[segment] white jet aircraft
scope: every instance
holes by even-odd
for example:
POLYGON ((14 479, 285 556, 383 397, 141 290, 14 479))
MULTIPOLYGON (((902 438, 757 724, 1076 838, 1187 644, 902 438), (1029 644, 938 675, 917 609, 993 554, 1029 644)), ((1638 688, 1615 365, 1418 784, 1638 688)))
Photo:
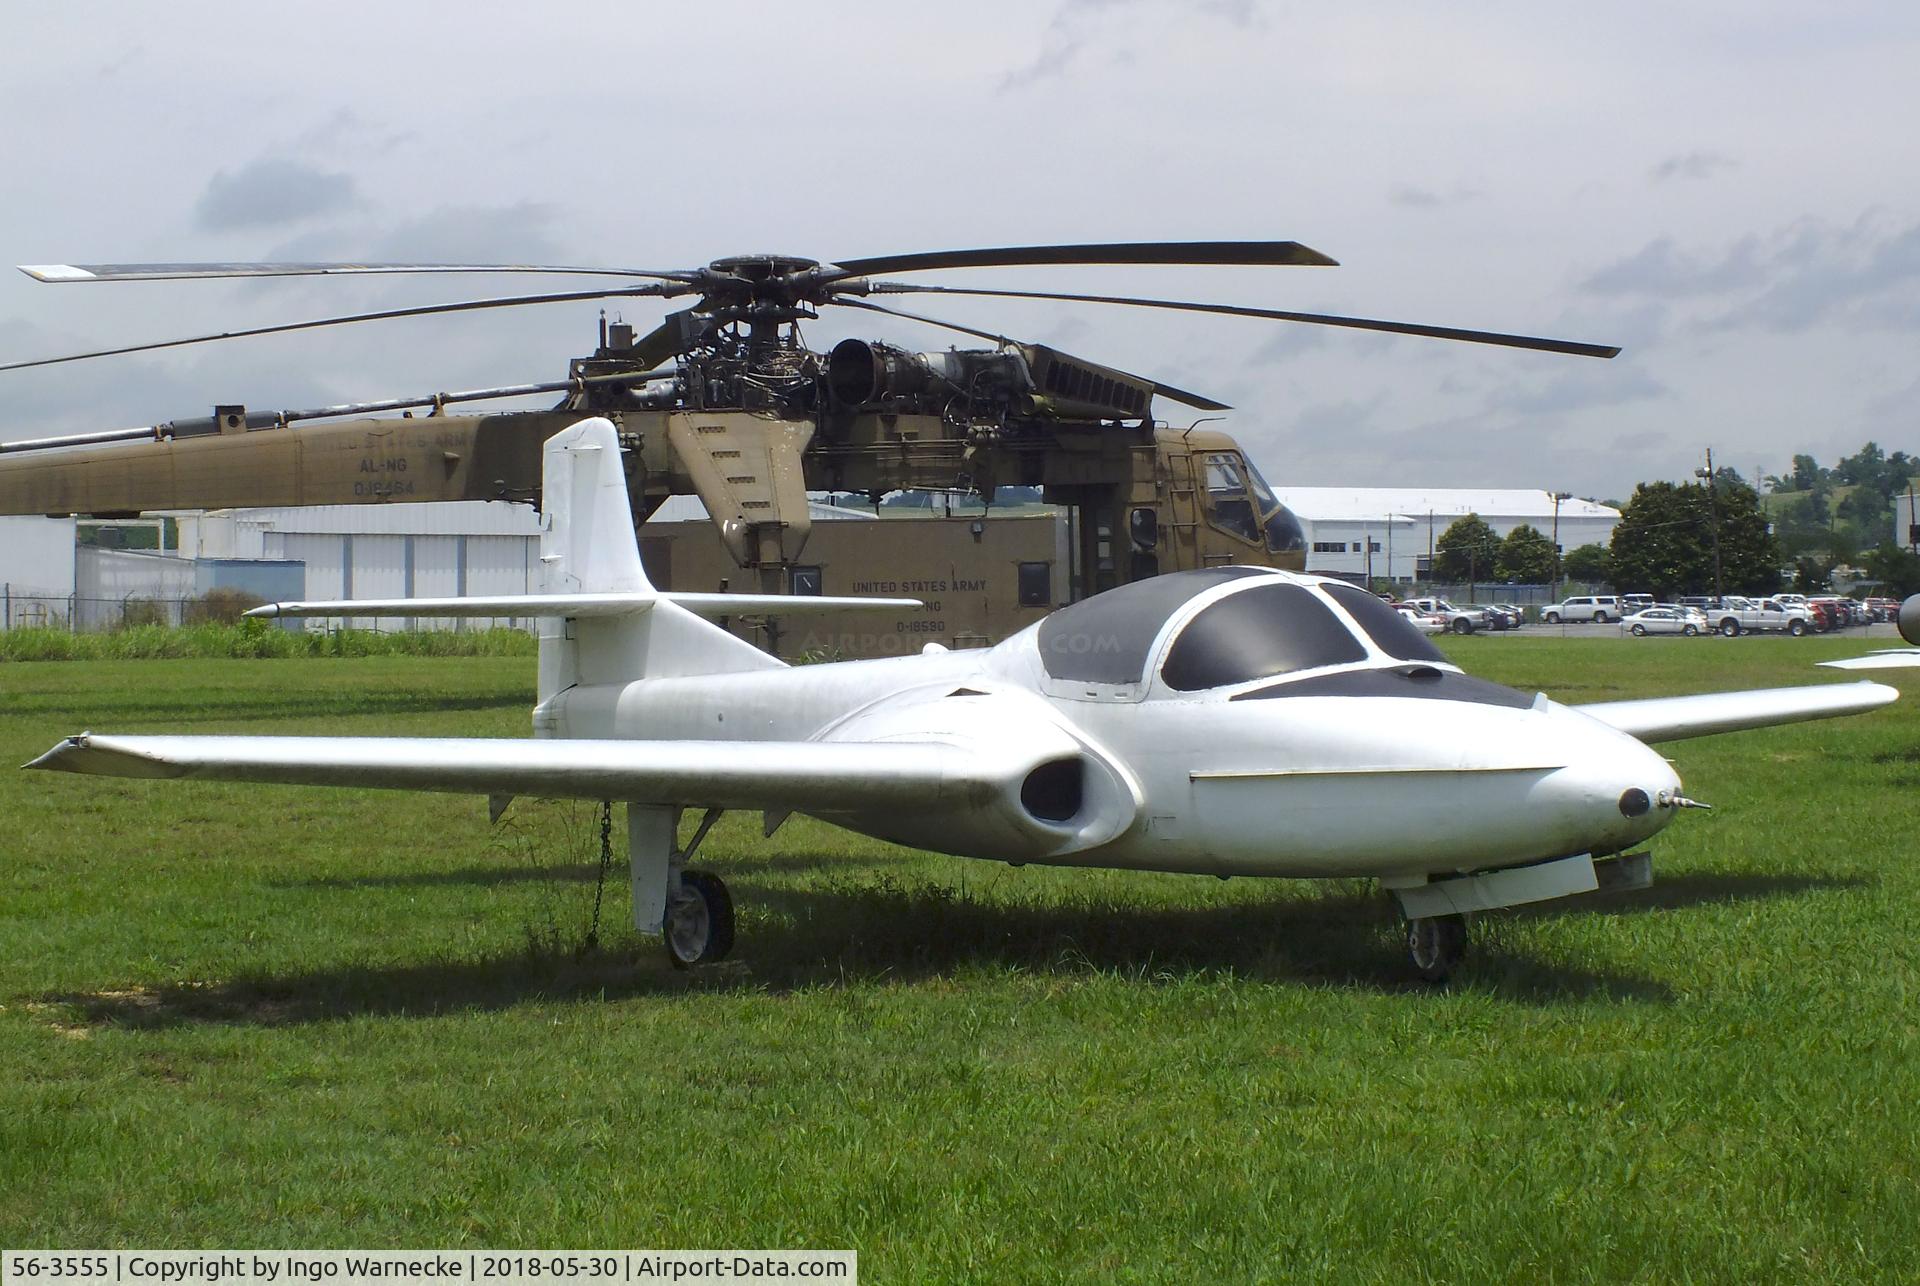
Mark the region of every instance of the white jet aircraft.
POLYGON ((312 615, 539 615, 543 621, 532 739, 77 735, 30 766, 129 777, 222 779, 465 792, 492 796, 497 810, 513 794, 626 802, 634 916, 638 929, 661 932, 677 965, 720 959, 732 944, 734 912, 722 881, 685 867, 721 809, 763 811, 769 835, 793 811, 904 845, 996 861, 1247 876, 1376 878, 1398 896, 1416 969, 1443 978, 1464 950, 1466 913, 1650 881, 1650 860, 1630 851, 1691 806, 1671 765, 1646 743, 1872 710, 1898 693, 1870 682, 1567 706, 1466 675, 1384 602, 1341 581, 1242 566, 1185 571, 1130 584, 1064 608, 991 648, 791 668, 699 616, 806 607, 822 600, 667 593, 648 584, 637 552, 617 435, 605 419, 585 419, 545 446, 542 554, 548 593, 529 597, 288 603, 261 612, 312 615), (688 808, 708 810, 684 849, 678 823, 688 808))

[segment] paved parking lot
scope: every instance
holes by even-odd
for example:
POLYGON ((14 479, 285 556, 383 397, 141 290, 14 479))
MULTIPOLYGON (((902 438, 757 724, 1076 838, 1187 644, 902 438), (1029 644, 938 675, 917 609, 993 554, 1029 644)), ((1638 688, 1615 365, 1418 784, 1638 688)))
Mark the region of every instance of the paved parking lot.
MULTIPOLYGON (((1475 635, 1499 638, 1525 637, 1620 638, 1640 642, 1644 640, 1633 637, 1615 621, 1603 625, 1590 623, 1549 625, 1531 624, 1507 631, 1476 630, 1475 635)), ((1840 637, 1870 640, 1889 647, 1907 646, 1892 622, 1864 626, 1849 627, 1826 635, 1808 634, 1801 637, 1840 637)), ((1742 633, 1741 638, 1784 639, 1795 642, 1800 641, 1780 632, 1742 633)), ((1648 635, 1647 639, 1675 638, 1685 640, 1681 635, 1648 635)))

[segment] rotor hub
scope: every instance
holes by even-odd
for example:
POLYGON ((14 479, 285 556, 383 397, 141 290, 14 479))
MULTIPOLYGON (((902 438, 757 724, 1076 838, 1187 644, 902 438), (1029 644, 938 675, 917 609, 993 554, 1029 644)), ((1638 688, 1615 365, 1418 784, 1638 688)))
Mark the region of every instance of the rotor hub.
POLYGON ((769 280, 819 266, 819 261, 809 258, 775 254, 748 254, 715 259, 708 267, 713 271, 755 281, 769 280))

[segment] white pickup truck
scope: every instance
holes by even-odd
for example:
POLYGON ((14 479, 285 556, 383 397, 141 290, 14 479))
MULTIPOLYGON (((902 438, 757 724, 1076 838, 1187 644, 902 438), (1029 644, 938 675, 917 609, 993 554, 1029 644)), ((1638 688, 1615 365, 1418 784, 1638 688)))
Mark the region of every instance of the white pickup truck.
POLYGON ((1408 600, 1407 605, 1427 614, 1444 618, 1448 631, 1458 634, 1469 634, 1489 624, 1483 609, 1456 607, 1444 599, 1428 597, 1408 600))
POLYGON ((1749 631, 1766 631, 1783 632, 1796 636, 1803 635, 1813 628, 1812 615, 1807 608, 1784 603, 1777 599, 1754 600, 1738 596, 1724 596, 1720 607, 1708 610, 1709 620, 1722 635, 1730 637, 1749 631))

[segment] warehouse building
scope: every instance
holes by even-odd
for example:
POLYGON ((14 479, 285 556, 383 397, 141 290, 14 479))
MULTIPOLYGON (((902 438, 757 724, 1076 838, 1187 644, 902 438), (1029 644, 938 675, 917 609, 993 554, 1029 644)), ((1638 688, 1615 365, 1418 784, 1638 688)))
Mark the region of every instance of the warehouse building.
POLYGON ((1275 487, 1275 494, 1301 521, 1307 545, 1306 571, 1353 578, 1385 579, 1406 583, 1427 579, 1430 553, 1450 524, 1469 513, 1479 515, 1500 538, 1524 523, 1557 540, 1562 552, 1590 544, 1609 545, 1620 511, 1595 502, 1538 490, 1309 487, 1275 487))
POLYGON ((0 629, 64 623, 76 588, 76 525, 71 517, 0 516, 0 629))

